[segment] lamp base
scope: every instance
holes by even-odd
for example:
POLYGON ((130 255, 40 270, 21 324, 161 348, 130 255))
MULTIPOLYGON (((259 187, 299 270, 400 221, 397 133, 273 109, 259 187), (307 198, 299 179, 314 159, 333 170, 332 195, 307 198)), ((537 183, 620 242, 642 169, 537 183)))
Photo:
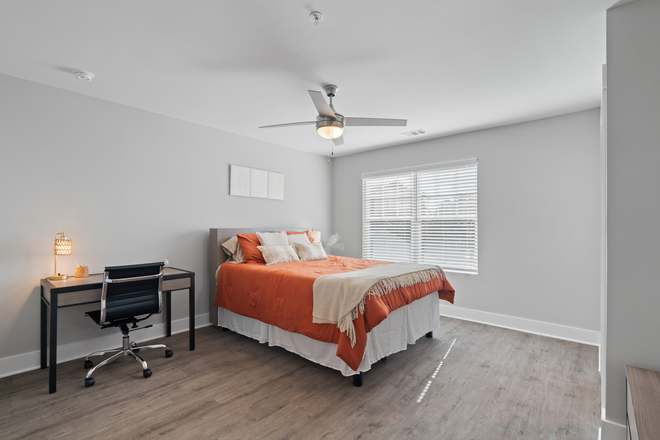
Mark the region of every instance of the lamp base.
POLYGON ((59 275, 54 275, 47 278, 50 280, 64 280, 68 279, 69 276, 68 275, 64 275, 58 274, 59 275))

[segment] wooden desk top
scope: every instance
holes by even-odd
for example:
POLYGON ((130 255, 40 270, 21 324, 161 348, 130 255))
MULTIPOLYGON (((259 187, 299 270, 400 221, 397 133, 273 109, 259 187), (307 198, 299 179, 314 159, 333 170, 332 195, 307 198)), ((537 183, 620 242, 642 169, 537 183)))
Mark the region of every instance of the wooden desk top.
POLYGON ((636 424, 638 435, 640 440, 660 439, 660 372, 640 368, 631 366, 626 366, 626 371, 630 392, 634 414, 634 419, 636 424))
MULTIPOLYGON (((103 273, 92 274, 87 277, 81 278, 76 278, 72 276, 65 280, 51 280, 47 278, 41 279, 41 285, 48 290, 53 289, 75 288, 86 287, 90 287, 94 284, 102 284, 103 280, 103 273)), ((169 267, 165 267, 164 272, 164 278, 171 279, 190 276, 190 272, 185 270, 169 267)))

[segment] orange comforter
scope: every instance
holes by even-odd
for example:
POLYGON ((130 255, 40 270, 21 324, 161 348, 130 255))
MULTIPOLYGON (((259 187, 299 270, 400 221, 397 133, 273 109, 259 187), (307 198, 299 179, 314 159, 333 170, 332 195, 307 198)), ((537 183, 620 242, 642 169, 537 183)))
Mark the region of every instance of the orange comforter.
POLYGON ((337 326, 332 324, 316 324, 312 322, 313 298, 313 283, 320 276, 347 272, 392 263, 380 261, 357 259, 329 255, 327 260, 288 263, 268 266, 256 264, 223 264, 219 271, 215 304, 235 313, 260 320, 265 323, 274 325, 284 330, 303 334, 316 340, 338 344, 337 354, 353 371, 357 369, 363 358, 368 332, 386 318, 390 312, 411 303, 415 300, 437 291, 440 298, 453 303, 455 291, 447 280, 435 279, 409 287, 400 288, 380 297, 370 297, 365 306, 365 313, 354 320, 357 342, 352 348, 348 336, 338 330, 337 326))

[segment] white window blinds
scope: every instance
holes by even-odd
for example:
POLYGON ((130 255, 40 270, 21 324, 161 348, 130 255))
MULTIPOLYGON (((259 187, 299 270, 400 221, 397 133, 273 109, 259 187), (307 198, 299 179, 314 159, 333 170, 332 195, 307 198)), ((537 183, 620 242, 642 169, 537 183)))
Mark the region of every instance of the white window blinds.
POLYGON ((445 270, 473 274, 478 273, 477 208, 477 159, 466 161, 438 164, 404 170, 367 174, 363 175, 363 258, 402 262, 420 262, 438 264, 445 270))

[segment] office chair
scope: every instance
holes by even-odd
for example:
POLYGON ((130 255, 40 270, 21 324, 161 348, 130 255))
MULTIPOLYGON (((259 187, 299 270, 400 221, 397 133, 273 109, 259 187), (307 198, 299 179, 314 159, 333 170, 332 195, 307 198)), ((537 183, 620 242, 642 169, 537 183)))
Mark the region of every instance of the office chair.
POLYGON ((101 328, 120 327, 122 334, 122 348, 118 349, 93 352, 85 358, 84 368, 88 370, 85 380, 85 387, 93 386, 96 380, 91 376, 97 369, 123 356, 130 356, 142 364, 144 378, 150 377, 152 373, 144 359, 137 354, 140 350, 147 349, 164 348, 166 357, 171 357, 174 353, 167 346, 160 344, 138 346, 136 342, 130 342, 129 333, 133 331, 148 328, 153 326, 138 327, 137 323, 147 319, 153 314, 159 314, 162 309, 162 279, 164 267, 163 262, 144 264, 106 267, 103 276, 103 281, 100 310, 91 311, 84 314, 95 321, 101 328), (89 358, 93 356, 100 356, 106 353, 115 353, 95 366, 89 358))

